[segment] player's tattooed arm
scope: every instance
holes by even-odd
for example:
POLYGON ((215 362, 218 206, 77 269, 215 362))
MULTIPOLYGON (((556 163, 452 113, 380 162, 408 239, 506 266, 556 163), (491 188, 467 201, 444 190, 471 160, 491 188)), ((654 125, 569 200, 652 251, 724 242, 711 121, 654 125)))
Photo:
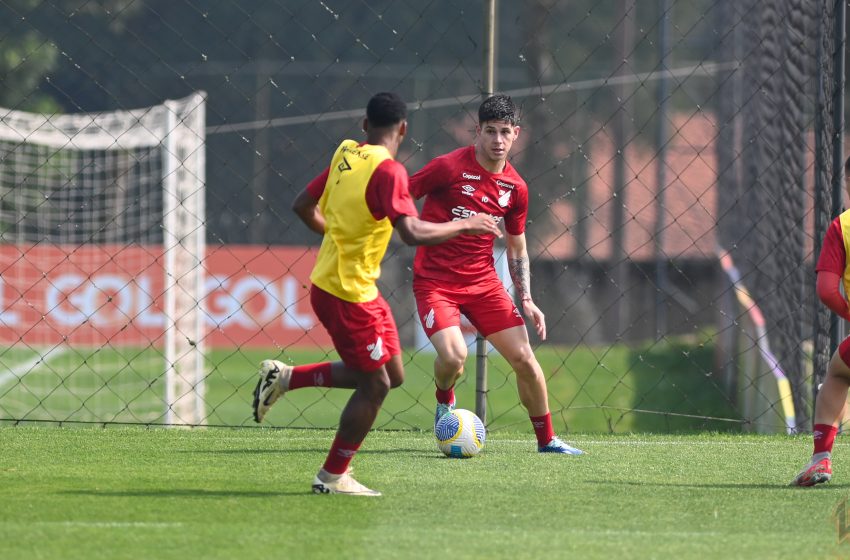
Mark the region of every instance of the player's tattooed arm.
POLYGON ((521 255, 514 258, 509 258, 509 272, 518 296, 521 301, 531 300, 530 281, 530 265, 527 255, 521 255))
POLYGON ((530 285, 530 263, 527 250, 525 234, 513 235, 507 234, 506 239, 506 246, 509 272, 524 315, 531 320, 540 339, 546 340, 546 331, 545 316, 532 300, 530 285))

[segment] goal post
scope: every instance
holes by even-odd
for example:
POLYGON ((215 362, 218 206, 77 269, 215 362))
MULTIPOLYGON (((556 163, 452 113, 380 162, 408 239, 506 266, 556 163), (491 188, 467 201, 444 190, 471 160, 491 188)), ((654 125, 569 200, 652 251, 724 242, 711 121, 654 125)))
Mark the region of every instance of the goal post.
POLYGON ((205 174, 205 104, 202 96, 196 94, 199 98, 187 104, 186 100, 166 101, 166 134, 163 147, 163 223, 166 281, 165 298, 166 316, 172 319, 166 330, 166 395, 168 424, 202 424, 204 420, 204 387, 203 318, 200 305, 204 288, 203 257, 205 253, 205 200, 204 196, 205 174))
POLYGON ((205 325, 201 304, 204 288, 205 212, 205 93, 199 92, 143 109, 64 115, 45 115, 0 108, 0 361, 7 371, 0 378, 0 419, 200 425, 205 423, 204 388, 205 373, 204 354, 205 325))

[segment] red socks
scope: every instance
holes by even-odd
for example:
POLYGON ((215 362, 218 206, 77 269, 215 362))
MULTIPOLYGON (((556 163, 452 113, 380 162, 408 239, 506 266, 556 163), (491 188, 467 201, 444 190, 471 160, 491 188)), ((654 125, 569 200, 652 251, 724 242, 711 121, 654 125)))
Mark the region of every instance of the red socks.
POLYGON ((814 446, 814 454, 825 452, 831 452, 838 427, 825 424, 815 424, 813 432, 814 446))
POLYGON ((288 390, 292 390, 305 387, 332 387, 331 362, 323 362, 321 363, 302 365, 294 367, 290 378, 288 390))
POLYGON ((334 440, 325 462, 322 468, 328 473, 338 475, 345 473, 351 461, 361 445, 361 442, 355 443, 347 442, 343 440, 337 435, 334 440))
POLYGON ((530 419, 536 435, 539 446, 544 446, 548 444, 554 436, 554 431, 552 426, 551 413, 548 413, 542 416, 530 417, 530 419))
POLYGON ((454 404, 455 402, 454 385, 448 389, 444 390, 437 387, 436 390, 436 399, 439 404, 454 404))

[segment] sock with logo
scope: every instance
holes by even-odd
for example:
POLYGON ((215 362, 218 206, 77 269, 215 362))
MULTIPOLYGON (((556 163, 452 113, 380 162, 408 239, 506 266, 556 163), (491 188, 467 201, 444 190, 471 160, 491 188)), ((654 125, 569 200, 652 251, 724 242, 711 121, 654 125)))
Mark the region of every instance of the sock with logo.
POLYGON ((328 473, 336 475, 340 475, 346 472, 351 461, 358 450, 362 442, 353 443, 344 441, 337 435, 334 440, 325 462, 322 468, 328 473))
POLYGON ((295 366, 291 374, 288 390, 292 390, 305 387, 332 387, 331 362, 324 362, 319 363, 295 366))
POLYGON ((837 427, 835 426, 824 424, 815 424, 813 432, 814 446, 814 454, 827 452, 831 453, 834 441, 837 431, 837 427))
POLYGON ((454 384, 448 389, 442 389, 438 387, 436 389, 436 399, 439 404, 453 405, 455 403, 454 384))
POLYGON ((530 417, 531 422, 534 429, 539 446, 544 446, 548 444, 555 435, 552 425, 551 413, 544 414, 546 415, 530 417))

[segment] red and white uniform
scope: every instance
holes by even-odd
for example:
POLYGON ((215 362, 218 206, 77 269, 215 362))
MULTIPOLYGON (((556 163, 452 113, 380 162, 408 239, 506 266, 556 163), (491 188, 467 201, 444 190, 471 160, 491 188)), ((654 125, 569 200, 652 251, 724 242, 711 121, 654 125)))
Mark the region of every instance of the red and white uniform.
MULTIPOLYGON (((484 336, 525 323, 496 275, 493 258, 494 236, 461 235, 438 245, 418 247, 414 262, 414 292, 421 321, 428 336, 446 327, 459 325, 459 312, 463 313, 484 336)), ((483 212, 489 214, 504 225, 508 235, 524 234, 528 207, 528 189, 525 182, 508 161, 502 173, 493 174, 482 168, 475 158, 474 146, 467 146, 435 158, 410 178, 410 190, 415 198, 426 197, 421 216, 424 221, 445 222, 462 219, 483 212)))

